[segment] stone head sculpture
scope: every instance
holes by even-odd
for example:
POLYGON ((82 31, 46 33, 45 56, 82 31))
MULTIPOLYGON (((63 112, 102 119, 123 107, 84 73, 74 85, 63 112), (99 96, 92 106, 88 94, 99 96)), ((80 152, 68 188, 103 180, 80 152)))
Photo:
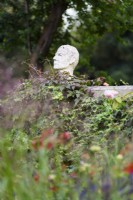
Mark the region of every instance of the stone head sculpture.
POLYGON ((56 53, 53 59, 54 61, 54 65, 53 67, 61 72, 67 72, 72 76, 73 76, 73 72, 79 61, 79 53, 75 47, 68 45, 63 45, 58 48, 56 53))

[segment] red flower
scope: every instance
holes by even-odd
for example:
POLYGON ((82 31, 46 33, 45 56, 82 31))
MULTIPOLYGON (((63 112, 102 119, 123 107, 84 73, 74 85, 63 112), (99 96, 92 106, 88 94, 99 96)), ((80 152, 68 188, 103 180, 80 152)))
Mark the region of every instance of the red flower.
POLYGON ((133 162, 130 163, 126 166, 124 168, 124 172, 128 173, 129 174, 133 174, 133 162))
POLYGON ((42 140, 43 140, 53 134, 54 130, 53 129, 50 129, 43 131, 40 137, 42 140))
POLYGON ((55 186, 51 186, 50 189, 51 191, 55 192, 59 189, 55 186))
POLYGON ((65 133, 61 133, 59 136, 59 140, 60 139, 62 143, 63 141, 63 143, 71 139, 71 133, 67 132, 63 132, 65 133))
POLYGON ((39 176, 38 172, 37 174, 36 172, 33 176, 33 177, 36 183, 37 182, 38 182, 40 177, 39 176))
POLYGON ((65 140, 69 140, 71 138, 71 134, 68 132, 64 132, 63 135, 63 139, 65 140))
POLYGON ((47 144, 47 148, 48 150, 52 149, 54 145, 53 144, 52 142, 48 142, 47 144))
POLYGON ((32 142, 32 146, 34 150, 37 150, 44 147, 43 145, 43 141, 39 138, 35 138, 32 142))
MULTIPOLYGON (((34 150, 38 150, 42 148, 44 148, 44 142, 45 138, 46 140, 51 137, 51 133, 52 135, 54 131, 52 130, 54 129, 49 129, 45 131, 39 136, 41 137, 36 137, 32 142, 32 146, 34 150)), ((47 147, 49 149, 53 148, 52 147, 52 141, 50 145, 50 142, 48 142, 47 147)))

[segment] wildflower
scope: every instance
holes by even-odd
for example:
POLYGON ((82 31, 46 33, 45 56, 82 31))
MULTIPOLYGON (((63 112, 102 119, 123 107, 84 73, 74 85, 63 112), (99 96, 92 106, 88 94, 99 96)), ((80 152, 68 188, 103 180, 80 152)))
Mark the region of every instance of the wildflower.
POLYGON ((53 130, 51 129, 48 130, 43 132, 40 136, 41 137, 36 137, 32 142, 32 146, 34 150, 38 150, 44 148, 44 146, 45 144, 47 149, 52 149, 54 145, 55 140, 55 136, 51 135, 53 136, 50 135, 53 134, 53 130))
POLYGON ((37 182, 39 181, 39 177, 40 178, 38 173, 34 172, 33 175, 34 181, 37 182))
POLYGON ((53 134, 54 130, 53 129, 50 129, 43 131, 40 137, 42 140, 43 140, 53 134))
POLYGON ((94 152, 99 152, 101 149, 101 147, 97 145, 92 145, 90 148, 91 151, 94 152))
POLYGON ((90 164, 83 162, 81 162, 80 171, 83 171, 81 172, 88 170, 90 168, 90 164))
POLYGON ((32 146, 34 150, 37 150, 44 147, 43 145, 43 141, 41 140, 39 139, 41 138, 35 138, 32 142, 32 146))
POLYGON ((108 196, 110 200, 111 188, 112 184, 111 183, 110 178, 107 177, 103 179, 102 184, 102 188, 101 188, 103 193, 103 197, 105 197, 102 199, 108 199, 108 196))
POLYGON ((46 144, 45 142, 47 150, 50 150, 54 148, 58 141, 56 136, 54 135, 51 136, 46 139, 46 144))
POLYGON ((47 145, 47 149, 49 150, 53 148, 54 146, 55 145, 51 142, 48 142, 47 145))
POLYGON ((55 192, 59 189, 55 186, 51 186, 50 189, 51 191, 55 192))
POLYGON ((118 154, 116 158, 119 160, 122 160, 123 159, 123 155, 122 154, 118 154))
POLYGON ((104 92, 104 96, 107 98, 111 98, 111 99, 115 98, 115 96, 119 93, 117 91, 113 90, 105 90, 104 92))
POLYGON ((71 138, 71 134, 68 132, 64 132, 63 135, 62 135, 64 140, 69 140, 71 138))
POLYGON ((55 174, 50 174, 48 177, 49 180, 51 181, 55 180, 56 176, 55 174))
POLYGON ((128 173, 129 174, 133 174, 133 162, 130 163, 126 166, 124 168, 124 172, 128 173))
POLYGON ((71 133, 69 132, 63 132, 65 133, 61 133, 59 136, 60 143, 61 142, 63 142, 64 143, 71 139, 71 133))

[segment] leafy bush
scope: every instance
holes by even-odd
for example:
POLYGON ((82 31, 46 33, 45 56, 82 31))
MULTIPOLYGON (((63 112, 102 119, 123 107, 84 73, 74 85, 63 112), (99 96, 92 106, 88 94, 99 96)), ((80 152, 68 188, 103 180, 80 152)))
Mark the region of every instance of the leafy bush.
POLYGON ((57 74, 49 75, 47 72, 44 77, 24 81, 18 88, 5 99, 1 101, 1 115, 0 122, 1 126, 0 155, 1 160, 0 171, 0 198, 4 200, 9 199, 34 199, 39 200, 43 199, 58 200, 68 200, 107 199, 124 199, 122 200, 132 199, 133 194, 133 190, 132 186, 133 182, 133 158, 132 154, 133 150, 132 140, 133 126, 133 100, 132 96, 128 97, 109 99, 104 97, 100 97, 96 99, 88 92, 87 87, 92 84, 87 80, 74 78, 68 79, 67 74, 63 76, 57 74))

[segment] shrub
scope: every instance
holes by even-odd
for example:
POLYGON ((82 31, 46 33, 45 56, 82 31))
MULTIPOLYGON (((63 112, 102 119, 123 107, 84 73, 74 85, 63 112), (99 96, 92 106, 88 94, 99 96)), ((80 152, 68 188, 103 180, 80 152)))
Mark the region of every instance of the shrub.
POLYGON ((0 121, 1 125, 0 156, 1 154, 0 177, 0 195, 1 199, 26 199, 67 200, 71 199, 75 200, 79 199, 83 200, 90 199, 131 199, 133 194, 132 183, 132 164, 133 160, 132 156, 133 148, 132 142, 133 124, 133 100, 132 96, 128 97, 109 99, 102 97, 95 99, 91 94, 87 92, 87 87, 90 83, 89 81, 75 78, 71 79, 67 79, 67 75, 61 76, 58 74, 49 75, 47 72, 43 78, 27 80, 21 84, 18 88, 5 99, 1 101, 1 117, 0 121))

